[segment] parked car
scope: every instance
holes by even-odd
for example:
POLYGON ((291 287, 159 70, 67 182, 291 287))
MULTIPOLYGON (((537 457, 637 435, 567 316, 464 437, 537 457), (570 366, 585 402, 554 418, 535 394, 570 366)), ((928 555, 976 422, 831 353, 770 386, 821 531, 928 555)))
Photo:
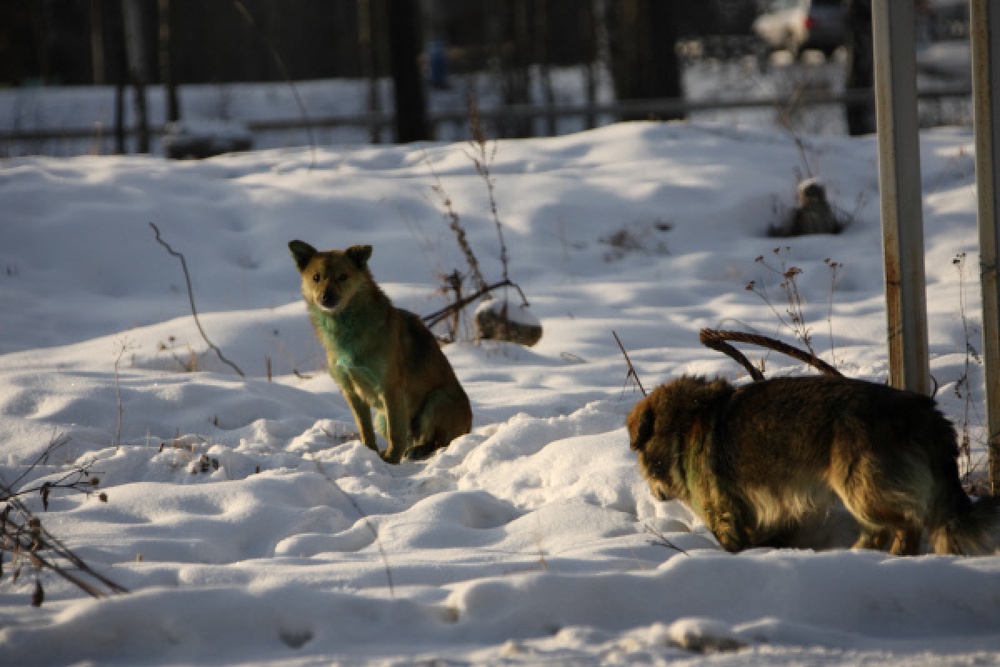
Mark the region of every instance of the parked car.
POLYGON ((797 58, 805 49, 818 49, 828 56, 844 43, 846 31, 846 17, 841 0, 771 0, 766 4, 764 12, 753 22, 752 30, 765 44, 769 52, 784 49, 797 58))

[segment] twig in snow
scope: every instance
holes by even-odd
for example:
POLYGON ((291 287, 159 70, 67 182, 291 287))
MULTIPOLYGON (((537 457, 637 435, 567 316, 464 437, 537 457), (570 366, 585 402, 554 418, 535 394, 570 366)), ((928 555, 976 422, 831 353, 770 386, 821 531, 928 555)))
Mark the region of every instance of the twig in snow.
MULTIPOLYGON (((89 493, 98 483, 97 477, 92 476, 87 466, 76 468, 55 481, 47 481, 15 490, 15 486, 51 454, 70 440, 63 435, 52 439, 44 452, 10 485, 0 478, 0 573, 2 576, 3 552, 11 553, 10 563, 14 566, 13 579, 18 579, 25 564, 36 570, 48 569, 95 598, 107 597, 111 593, 126 593, 128 590, 97 572, 47 530, 20 498, 39 493, 44 509, 48 509, 49 497, 53 490, 66 489, 89 493)), ((44 600, 44 591, 40 581, 36 579, 32 600, 32 606, 40 606, 44 600)), ((102 493, 98 495, 102 502, 108 498, 102 493)))
POLYGON ((182 254, 177 252, 166 242, 161 238, 160 229, 152 222, 148 223, 154 231, 156 237, 156 241, 166 249, 169 254, 176 257, 180 260, 186 283, 189 300, 193 316, 198 329, 202 337, 210 348, 215 351, 220 360, 231 367, 241 378, 246 376, 239 367, 224 357, 220 349, 209 340, 199 320, 195 304, 192 286, 185 258, 182 254))
POLYGON ((643 396, 647 396, 648 395, 642 384, 628 355, 616 332, 612 331, 614 337, 620 349, 624 356, 628 366, 628 373, 626 377, 626 382, 630 376, 634 378, 643 396))
POLYGON ((647 532, 659 539, 652 544, 664 546, 685 555, 690 555, 683 549, 670 542, 660 530, 647 523, 644 527, 647 532))
POLYGON ((123 418, 123 405, 120 390, 119 365, 122 358, 127 351, 131 349, 128 340, 124 339, 119 341, 121 346, 117 357, 114 364, 114 374, 116 399, 118 411, 115 444, 116 448, 121 446, 121 433, 123 418))

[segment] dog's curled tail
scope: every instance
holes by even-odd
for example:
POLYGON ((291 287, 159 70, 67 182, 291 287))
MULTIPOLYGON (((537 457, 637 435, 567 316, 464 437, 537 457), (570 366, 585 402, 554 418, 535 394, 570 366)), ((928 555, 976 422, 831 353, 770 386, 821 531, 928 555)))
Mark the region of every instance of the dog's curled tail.
POLYGON ((953 513, 944 522, 930 530, 930 545, 936 554, 955 554, 971 556, 990 555, 996 553, 1000 546, 1000 497, 983 497, 973 500, 965 496, 964 502, 958 502, 953 513))

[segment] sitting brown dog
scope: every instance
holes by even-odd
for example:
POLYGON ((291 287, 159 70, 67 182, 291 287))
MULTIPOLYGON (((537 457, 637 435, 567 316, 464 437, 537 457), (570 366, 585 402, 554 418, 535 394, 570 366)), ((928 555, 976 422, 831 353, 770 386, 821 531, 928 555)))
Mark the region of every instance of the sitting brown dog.
POLYGON ((821 516, 841 502, 859 523, 861 534, 854 547, 889 549, 896 554, 917 554, 924 529, 928 532, 930 546, 937 553, 983 554, 993 552, 990 531, 1000 515, 1000 500, 989 497, 973 503, 960 486, 955 429, 926 396, 864 381, 828 376, 771 379, 737 388, 723 380, 684 377, 659 387, 635 406, 626 420, 632 449, 638 452, 640 467, 655 498, 684 500, 705 522, 726 550, 735 552, 753 546, 779 546, 809 518, 821 516))
POLYGON ((340 387, 353 413, 365 445, 378 452, 375 430, 388 440, 388 448, 380 455, 389 463, 399 463, 405 453, 410 458, 425 458, 471 429, 472 413, 469 400, 435 338, 415 314, 394 307, 372 277, 367 265, 373 247, 356 245, 343 250, 318 251, 309 244, 294 239, 289 246, 302 278, 301 287, 314 328, 327 353, 329 372, 340 387), (372 408, 378 414, 373 425, 372 408))

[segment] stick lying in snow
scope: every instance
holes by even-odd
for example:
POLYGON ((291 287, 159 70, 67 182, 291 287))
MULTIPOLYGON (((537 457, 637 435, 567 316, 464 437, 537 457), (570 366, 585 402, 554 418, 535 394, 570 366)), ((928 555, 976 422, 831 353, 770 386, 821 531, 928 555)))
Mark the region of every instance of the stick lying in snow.
POLYGON ((161 238, 160 231, 152 221, 148 223, 154 231, 156 237, 156 241, 162 245, 170 254, 176 257, 180 260, 186 283, 191 309, 195 322, 200 333, 207 345, 216 353, 220 360, 231 367, 241 378, 246 376, 239 367, 224 357, 220 349, 209 340, 200 322, 195 305, 194 296, 189 274, 183 254, 177 252, 166 242, 161 238))
POLYGON ((621 351, 624 356, 628 366, 628 373, 626 377, 626 382, 630 376, 634 378, 643 396, 648 396, 648 395, 642 384, 628 355, 623 345, 616 332, 612 331, 614 337, 621 351))

